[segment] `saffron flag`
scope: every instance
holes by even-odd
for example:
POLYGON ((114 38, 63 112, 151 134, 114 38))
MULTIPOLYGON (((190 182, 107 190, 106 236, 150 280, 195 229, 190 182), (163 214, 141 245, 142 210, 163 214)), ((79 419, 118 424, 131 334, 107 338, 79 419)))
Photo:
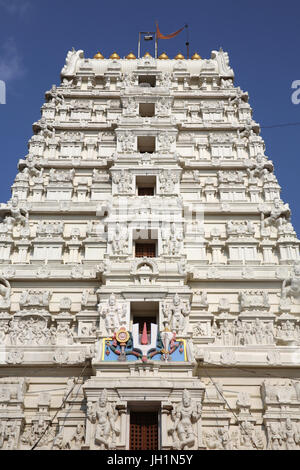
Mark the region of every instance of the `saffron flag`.
POLYGON ((157 39, 170 39, 178 35, 187 25, 186 25, 175 32, 168 35, 165 35, 161 34, 160 29, 159 31, 158 23, 156 23, 156 35, 157 39))

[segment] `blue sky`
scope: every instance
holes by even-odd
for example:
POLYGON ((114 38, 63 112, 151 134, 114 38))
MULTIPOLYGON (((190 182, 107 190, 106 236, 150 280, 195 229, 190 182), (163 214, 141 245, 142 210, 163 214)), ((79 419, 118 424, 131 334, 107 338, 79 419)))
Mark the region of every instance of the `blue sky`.
MULTIPOLYGON (((152 30, 157 19, 162 33, 169 34, 188 22, 190 33, 191 52, 197 51, 203 58, 209 58, 211 50, 221 47, 230 54, 230 63, 236 75, 235 84, 249 92, 251 105, 254 110, 254 119, 263 126, 300 121, 300 104, 296 105, 291 102, 291 85, 294 80, 300 80, 300 2, 296 0, 234 0, 203 2, 196 0, 148 0, 108 1, 84 0, 61 1, 55 0, 0 0, 0 79, 5 80, 7 87, 7 104, 0 106, 0 157, 1 161, 0 182, 0 202, 7 201, 10 196, 10 188, 17 170, 17 161, 27 153, 27 142, 32 134, 32 123, 40 118, 40 108, 44 101, 44 92, 59 82, 59 73, 64 64, 67 51, 73 47, 83 49, 86 57, 92 57, 99 50, 107 58, 115 49, 121 57, 132 51, 136 54, 138 31, 152 30)), ((290 204, 294 226, 300 236, 299 148, 300 126, 262 128, 262 135, 266 143, 266 154, 273 160, 277 177, 282 188, 282 199, 290 204)), ((185 52, 185 33, 171 40, 159 41, 160 52, 165 50, 171 59, 180 51, 185 52)))

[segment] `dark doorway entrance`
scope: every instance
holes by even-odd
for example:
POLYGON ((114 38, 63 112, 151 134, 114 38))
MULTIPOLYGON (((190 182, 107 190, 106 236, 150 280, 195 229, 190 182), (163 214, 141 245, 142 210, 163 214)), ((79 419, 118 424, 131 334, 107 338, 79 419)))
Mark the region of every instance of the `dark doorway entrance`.
POLYGON ((129 443, 130 450, 158 450, 158 412, 131 412, 130 415, 130 445, 129 443))

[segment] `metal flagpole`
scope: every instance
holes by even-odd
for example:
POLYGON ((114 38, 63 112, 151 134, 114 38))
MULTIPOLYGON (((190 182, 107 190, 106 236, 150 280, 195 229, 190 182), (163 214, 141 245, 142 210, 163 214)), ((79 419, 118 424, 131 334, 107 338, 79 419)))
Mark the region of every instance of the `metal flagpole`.
POLYGON ((140 57, 140 47, 141 43, 140 45, 141 41, 141 32, 139 32, 138 48, 138 60, 140 57))
POLYGON ((187 51, 187 59, 189 59, 189 37, 188 24, 185 25, 187 32, 187 39, 186 43, 187 51))

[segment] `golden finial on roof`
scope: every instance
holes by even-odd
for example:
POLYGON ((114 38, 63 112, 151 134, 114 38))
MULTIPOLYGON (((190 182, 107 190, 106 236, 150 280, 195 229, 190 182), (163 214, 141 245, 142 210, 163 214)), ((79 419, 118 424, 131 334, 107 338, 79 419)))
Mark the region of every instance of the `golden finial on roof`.
POLYGON ((110 59, 120 59, 120 56, 115 52, 111 54, 110 59))
POLYGON ((196 51, 193 56, 190 58, 193 60, 201 60, 201 57, 196 51))
POLYGON ((165 52, 163 52, 158 58, 158 59, 165 60, 169 59, 169 58, 165 52))
POLYGON ((176 60, 183 60, 186 58, 180 53, 179 53, 173 58, 176 60))
POLYGON ((131 59, 136 59, 136 57, 131 51, 126 57, 126 59, 131 60, 129 59, 133 60, 131 59))
POLYGON ((146 52, 143 57, 152 57, 150 53, 148 52, 146 52))
POLYGON ((97 60, 104 59, 104 56, 99 52, 98 51, 96 55, 95 53, 94 59, 99 59, 97 60))

